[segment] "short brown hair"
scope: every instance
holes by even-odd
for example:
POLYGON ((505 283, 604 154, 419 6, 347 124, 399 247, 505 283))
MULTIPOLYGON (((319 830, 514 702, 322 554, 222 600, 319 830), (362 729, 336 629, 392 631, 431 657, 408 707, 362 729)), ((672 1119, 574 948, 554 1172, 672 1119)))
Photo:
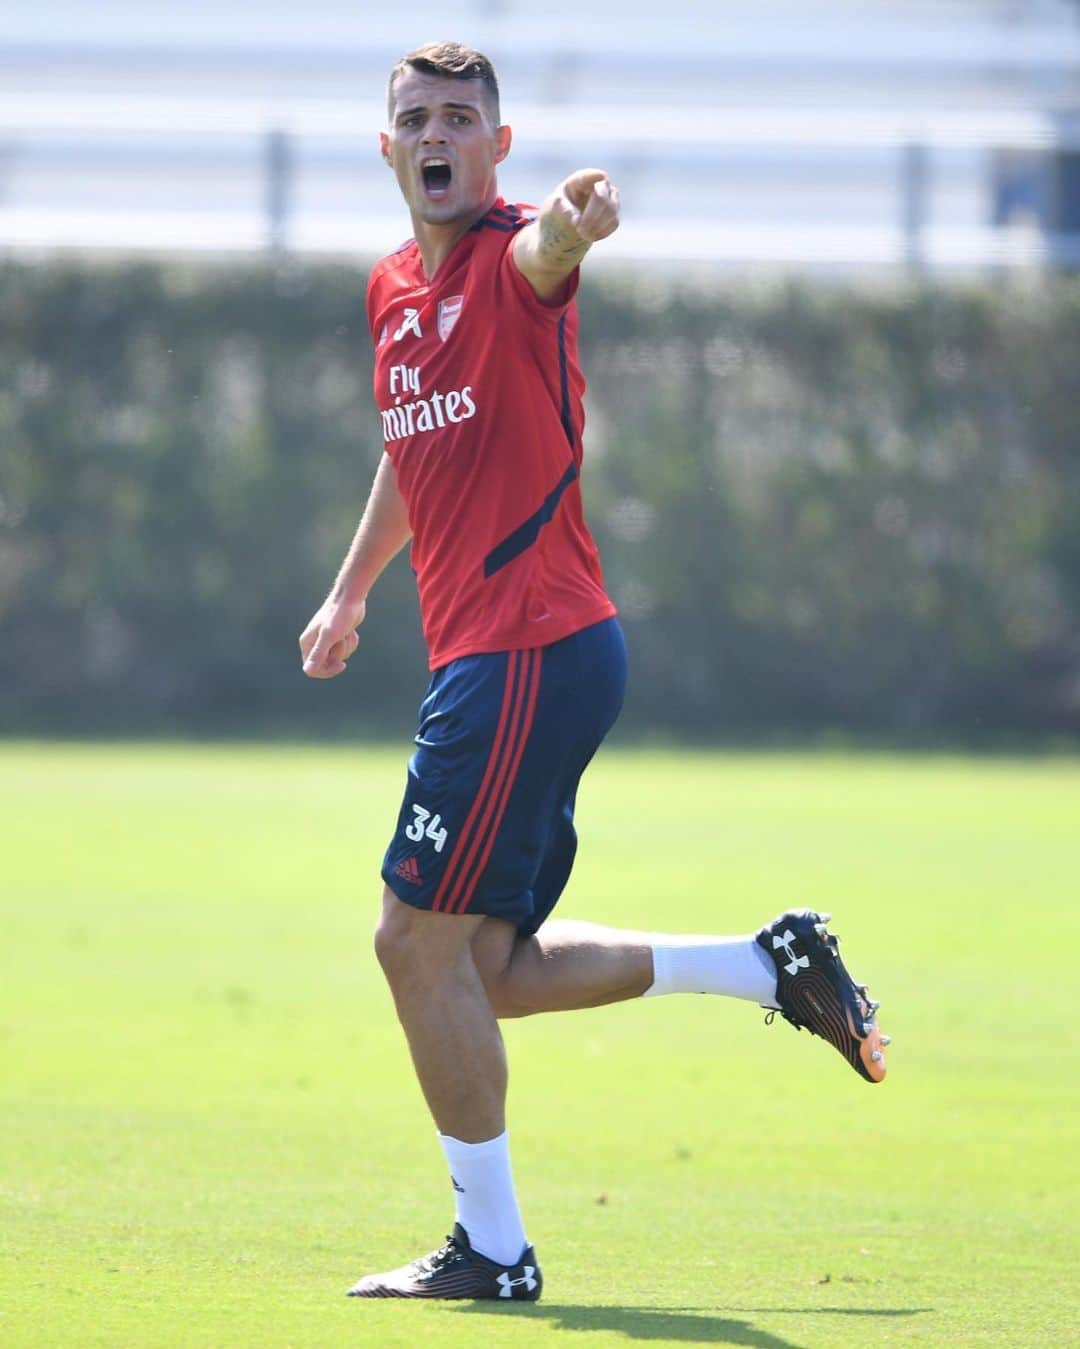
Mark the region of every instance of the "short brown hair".
POLYGON ((392 120, 394 103, 394 87, 397 76, 410 68, 423 74, 463 80, 482 80, 489 112, 496 126, 500 125, 499 87, 493 63, 481 52, 455 42, 437 42, 424 44, 402 56, 390 73, 388 85, 388 110, 392 120))

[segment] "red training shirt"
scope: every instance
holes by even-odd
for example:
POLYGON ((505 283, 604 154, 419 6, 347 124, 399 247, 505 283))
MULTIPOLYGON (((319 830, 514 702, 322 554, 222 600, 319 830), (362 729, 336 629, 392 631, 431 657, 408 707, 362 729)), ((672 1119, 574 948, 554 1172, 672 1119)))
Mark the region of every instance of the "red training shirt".
POLYGON ((423 628, 432 670, 464 655, 544 646, 616 613, 605 591, 597 548, 584 521, 580 489, 584 381, 577 358, 576 270, 561 304, 542 304, 512 259, 513 237, 536 215, 533 207, 508 205, 501 199, 463 236, 429 283, 415 240, 375 264, 367 287, 368 318, 376 348, 374 387, 385 442, 408 513, 423 628))

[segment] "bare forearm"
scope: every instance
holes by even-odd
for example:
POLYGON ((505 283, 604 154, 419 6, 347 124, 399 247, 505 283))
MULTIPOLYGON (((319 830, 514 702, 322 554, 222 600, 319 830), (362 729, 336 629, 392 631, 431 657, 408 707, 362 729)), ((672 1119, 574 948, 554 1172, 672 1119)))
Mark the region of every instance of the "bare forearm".
POLYGON ((581 238, 571 224, 553 208, 550 197, 537 220, 537 235, 535 253, 537 264, 549 270, 566 275, 582 260, 591 246, 591 240, 581 238))
POLYGON ((365 599, 384 568, 409 540, 411 535, 405 504, 397 485, 395 472, 388 456, 384 454, 378 467, 365 509, 351 544, 330 593, 330 600, 335 603, 352 603, 365 599))
POLYGON ((550 301, 556 298, 565 281, 580 263, 593 243, 606 237, 619 226, 619 198, 617 190, 602 170, 584 169, 570 175, 545 201, 536 220, 519 233, 514 243, 514 260, 541 300, 550 301))
POLYGON ((299 638, 304 674, 317 679, 332 678, 342 673, 359 643, 358 628, 364 622, 367 595, 384 568, 409 539, 410 533, 406 508, 398 488, 393 467, 385 452, 377 470, 367 504, 352 543, 328 596, 299 638))

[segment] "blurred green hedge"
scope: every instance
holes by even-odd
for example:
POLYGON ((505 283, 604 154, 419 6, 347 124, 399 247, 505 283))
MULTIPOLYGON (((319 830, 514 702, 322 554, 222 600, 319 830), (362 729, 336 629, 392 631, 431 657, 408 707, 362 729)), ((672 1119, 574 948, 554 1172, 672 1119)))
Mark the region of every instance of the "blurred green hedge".
MULTIPOLYGON (((1080 281, 1055 276, 958 288, 777 285, 677 292, 667 281, 601 274, 582 287, 582 344, 589 389, 585 492, 633 656, 625 729, 706 740, 801 736, 834 730, 869 739, 987 741, 1080 731, 1080 281)), ((0 280, 0 732, 405 733, 426 679, 411 572, 401 558, 382 579, 348 675, 326 684, 303 679, 295 639, 324 594, 355 526, 381 446, 370 390, 371 350, 363 319, 364 271, 341 266, 2 265, 0 280)))

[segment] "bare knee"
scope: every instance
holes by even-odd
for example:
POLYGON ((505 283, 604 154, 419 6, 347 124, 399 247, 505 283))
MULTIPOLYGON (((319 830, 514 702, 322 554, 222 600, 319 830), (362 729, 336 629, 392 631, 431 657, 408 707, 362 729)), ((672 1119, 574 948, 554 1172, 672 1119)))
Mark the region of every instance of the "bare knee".
POLYGON ((393 904, 385 899, 374 933, 374 948, 377 960, 391 988, 396 990, 406 982, 411 972, 415 974, 418 964, 416 946, 421 945, 407 906, 395 897, 393 904))
POLYGON ((388 981, 392 981, 392 977, 403 961, 405 953, 404 935, 399 925, 390 918, 384 908, 375 927, 373 944, 376 957, 388 981))
POLYGON ((374 952, 395 997, 414 987, 427 988, 465 976, 471 963, 469 940, 481 920, 464 916, 453 916, 415 909, 386 890, 380 916, 374 934, 374 952))

